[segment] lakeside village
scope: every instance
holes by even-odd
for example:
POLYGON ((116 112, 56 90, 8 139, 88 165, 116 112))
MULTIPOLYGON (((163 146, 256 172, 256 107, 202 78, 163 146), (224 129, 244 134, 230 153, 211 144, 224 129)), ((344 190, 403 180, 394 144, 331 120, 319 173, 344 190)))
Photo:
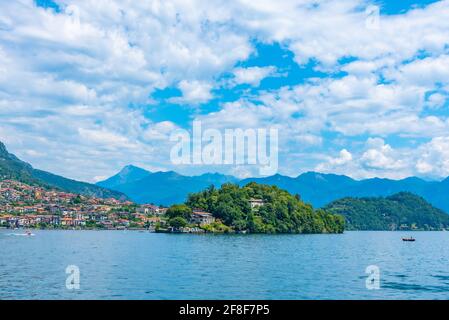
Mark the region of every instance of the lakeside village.
MULTIPOLYGON (((154 232, 166 232, 199 233, 208 232, 215 229, 211 225, 223 225, 211 215, 213 214, 194 209, 187 224, 171 224, 166 214, 168 208, 151 204, 145 204, 139 205, 129 201, 120 201, 112 198, 104 199, 83 196, 76 194, 46 189, 42 187, 29 185, 13 180, 2 180, 0 184, 0 228, 7 228, 11 229, 22 228, 29 229, 33 228, 40 229, 78 229, 131 230, 148 230, 154 232)), ((261 200, 254 199, 251 203, 252 207, 262 205, 261 200)))

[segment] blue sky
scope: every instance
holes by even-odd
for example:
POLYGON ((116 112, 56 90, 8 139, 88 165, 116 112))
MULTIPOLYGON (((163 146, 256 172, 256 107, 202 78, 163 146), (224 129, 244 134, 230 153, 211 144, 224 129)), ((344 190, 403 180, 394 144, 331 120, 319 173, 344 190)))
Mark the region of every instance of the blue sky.
POLYGON ((410 176, 439 180, 449 175, 449 53, 449 1, 376 1, 354 0, 332 1, 209 1, 141 1, 124 4, 120 1, 25 0, 0 4, 0 139, 13 152, 36 167, 81 180, 95 181, 111 175, 127 164, 133 164, 152 170, 174 170, 188 175, 214 171, 245 177, 258 175, 257 166, 175 165, 170 160, 170 134, 179 129, 191 130, 193 120, 200 120, 206 128, 223 129, 277 128, 279 132, 279 173, 292 176, 311 170, 344 174, 357 178, 384 177, 399 179, 410 176), (369 13, 373 6, 379 8, 379 18, 369 13))

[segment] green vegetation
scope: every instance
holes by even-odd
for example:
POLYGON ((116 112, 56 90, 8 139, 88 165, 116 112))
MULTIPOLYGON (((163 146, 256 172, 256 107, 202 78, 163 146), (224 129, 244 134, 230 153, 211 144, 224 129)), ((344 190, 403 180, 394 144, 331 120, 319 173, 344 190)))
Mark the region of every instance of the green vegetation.
MULTIPOLYGON (((182 207, 182 211, 187 212, 186 207, 192 209, 199 209, 209 212, 224 225, 236 231, 247 231, 253 233, 342 233, 344 229, 344 218, 339 215, 334 215, 322 210, 314 210, 312 206, 301 201, 298 196, 294 196, 274 186, 262 185, 252 182, 243 187, 233 184, 224 184, 219 190, 212 186, 202 192, 190 194, 187 201, 186 206, 182 207), (259 199, 264 201, 263 205, 251 209, 250 199, 259 199)), ((181 207, 171 207, 166 214, 181 211, 181 207)))
POLYGON ((179 205, 174 205, 169 208, 166 213, 166 214, 170 220, 171 219, 177 217, 181 217, 185 219, 186 221, 190 220, 192 212, 192 209, 187 206, 183 204, 179 205))
POLYGON ((449 228, 449 215, 431 205, 422 198, 411 193, 406 192, 402 192, 386 198, 379 197, 373 198, 344 198, 330 203, 325 209, 331 212, 345 216, 346 220, 346 225, 348 230, 439 230, 449 228))
POLYGON ((171 218, 170 217, 169 224, 170 226, 176 228, 176 229, 180 228, 185 227, 189 224, 188 223, 186 219, 180 216, 175 217, 171 218))
POLYGON ((185 227, 189 225, 188 221, 190 220, 192 212, 192 209, 187 206, 183 204, 179 204, 181 205, 174 205, 169 208, 166 213, 167 218, 169 219, 168 222, 169 225, 174 228, 177 229, 185 227))
POLYGON ((102 229, 106 228, 100 223, 98 223, 94 221, 89 220, 87 221, 86 222, 85 228, 88 229, 102 229))
POLYGON ((10 179, 19 181, 30 185, 39 186, 49 189, 51 188, 74 193, 101 198, 114 198, 122 200, 127 200, 126 196, 120 192, 114 191, 94 185, 69 179, 40 170, 34 168, 29 164, 20 160, 14 155, 8 152, 4 144, 0 142, 0 180, 10 179))
POLYGON ((216 221, 212 223, 211 224, 202 226, 202 230, 203 228, 206 232, 215 233, 231 233, 235 231, 231 228, 232 227, 227 226, 221 222, 220 221, 216 221))
POLYGON ((83 200, 80 195, 77 195, 72 201, 73 204, 81 204, 83 200))

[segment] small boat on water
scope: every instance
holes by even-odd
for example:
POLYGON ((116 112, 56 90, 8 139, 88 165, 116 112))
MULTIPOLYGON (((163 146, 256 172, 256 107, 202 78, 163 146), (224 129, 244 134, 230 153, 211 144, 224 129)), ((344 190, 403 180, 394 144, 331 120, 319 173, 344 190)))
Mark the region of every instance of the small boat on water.
POLYGON ((35 234, 30 232, 31 231, 28 231, 24 233, 10 233, 6 235, 11 236, 19 236, 30 237, 35 236, 35 234))
POLYGON ((411 237, 407 238, 402 238, 402 241, 414 242, 415 240, 415 238, 411 237))

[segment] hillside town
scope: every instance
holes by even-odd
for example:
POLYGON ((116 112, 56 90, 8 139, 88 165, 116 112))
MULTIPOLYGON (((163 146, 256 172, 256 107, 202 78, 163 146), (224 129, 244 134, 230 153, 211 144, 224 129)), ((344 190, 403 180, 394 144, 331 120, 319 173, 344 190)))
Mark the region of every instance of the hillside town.
POLYGON ((151 229, 158 225, 163 225, 165 221, 163 217, 167 209, 162 207, 151 204, 138 205, 129 201, 120 201, 112 198, 106 199, 91 197, 30 185, 14 180, 2 180, 0 184, 0 227, 15 228, 47 228, 70 229, 151 229))

